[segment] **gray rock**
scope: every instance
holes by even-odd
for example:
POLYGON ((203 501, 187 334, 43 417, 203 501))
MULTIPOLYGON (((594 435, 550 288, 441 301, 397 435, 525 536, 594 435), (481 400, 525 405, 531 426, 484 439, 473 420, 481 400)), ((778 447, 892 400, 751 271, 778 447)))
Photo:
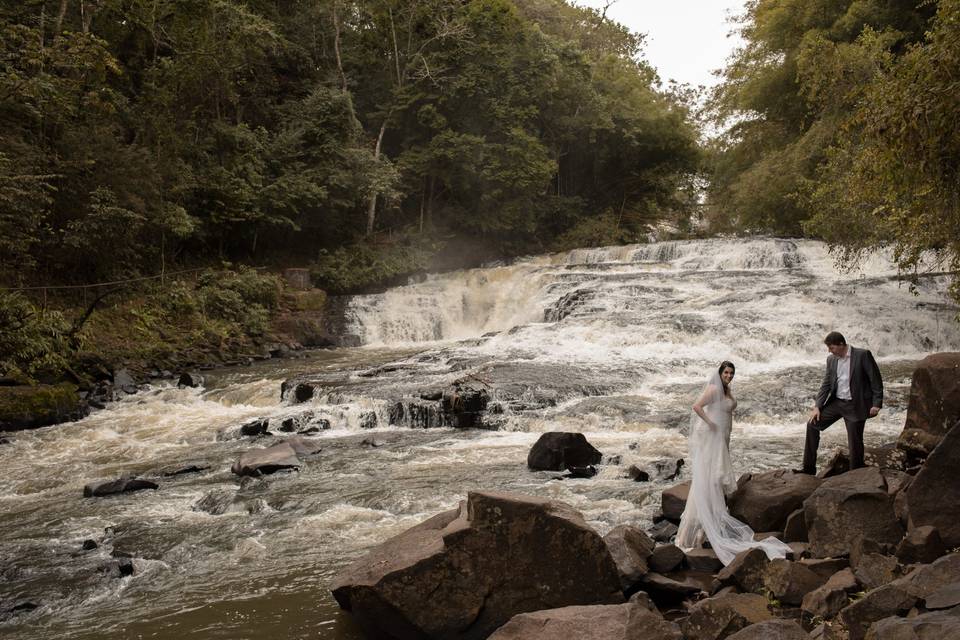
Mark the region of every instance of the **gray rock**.
POLYGON ((111 481, 100 483, 90 483, 85 486, 83 492, 84 497, 101 497, 149 489, 155 490, 158 489, 158 485, 148 480, 139 479, 129 476, 125 476, 111 481))
POLYGON ((617 567, 623 590, 628 592, 649 570, 648 560, 656 543, 639 528, 626 525, 620 525, 612 530, 605 536, 604 540, 617 567))
POLYGON ((278 471, 292 469, 299 469, 301 463, 294 448, 286 441, 267 448, 251 450, 244 452, 231 468, 232 472, 240 476, 256 476, 272 474, 278 471))

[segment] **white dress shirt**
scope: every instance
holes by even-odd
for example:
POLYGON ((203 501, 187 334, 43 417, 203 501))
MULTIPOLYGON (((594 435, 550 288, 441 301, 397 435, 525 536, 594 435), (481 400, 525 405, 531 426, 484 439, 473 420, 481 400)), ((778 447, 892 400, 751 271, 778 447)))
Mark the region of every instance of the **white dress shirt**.
POLYGON ((840 357, 837 362, 837 399, 850 400, 852 399, 850 388, 850 378, 851 356, 852 348, 848 345, 844 356, 840 357))

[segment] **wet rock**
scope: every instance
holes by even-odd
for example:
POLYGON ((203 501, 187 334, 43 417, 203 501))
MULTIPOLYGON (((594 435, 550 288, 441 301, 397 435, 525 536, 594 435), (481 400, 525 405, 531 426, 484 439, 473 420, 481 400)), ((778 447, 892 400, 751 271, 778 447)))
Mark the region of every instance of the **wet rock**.
POLYGON ((597 468, 591 465, 592 466, 576 467, 570 467, 567 473, 562 477, 566 479, 587 479, 595 477, 598 472, 597 468))
POLYGON ((93 550, 98 548, 98 543, 92 539, 88 539, 83 541, 81 548, 85 551, 93 550))
POLYGON ((680 566, 684 560, 684 553, 677 547, 673 543, 655 546, 648 561, 651 569, 657 573, 666 574, 680 566))
POLYGON ((376 412, 372 411, 367 411, 360 414, 358 420, 360 429, 369 429, 376 428, 378 424, 378 418, 376 412))
POLYGON ((924 605, 926 609, 931 610, 945 609, 960 606, 960 582, 955 582, 941 588, 924 598, 924 605))
POLYGON ((115 578, 121 578, 130 576, 134 574, 134 566, 132 558, 122 557, 107 562, 100 567, 100 572, 105 574, 110 577, 115 578))
POLYGON ((810 636, 805 632, 801 626, 794 621, 778 619, 760 622, 746 627, 727 637, 730 640, 809 640, 810 636))
POLYGON ((698 602, 691 608, 689 617, 680 624, 686 640, 720 640, 736 632, 758 623, 771 620, 772 616, 768 610, 766 598, 757 594, 746 593, 715 596, 698 602))
POLYGON ((924 458, 931 453, 954 424, 960 421, 960 353, 938 353, 926 357, 920 362, 913 374, 905 424, 898 440, 898 447, 924 458))
POLYGON ((678 625, 667 621, 660 615, 636 603, 626 603, 619 605, 574 606, 515 615, 512 619, 490 636, 490 640, 543 640, 601 638, 605 640, 683 640, 678 625))
POLYGON ((269 420, 265 419, 257 419, 245 424, 240 427, 240 435, 248 437, 264 435, 269 434, 268 428, 269 420))
POLYGON ((664 490, 661 495, 661 509, 664 517, 674 523, 679 523, 689 495, 691 481, 687 481, 664 490))
POLYGON ((783 531, 789 515, 803 506, 803 502, 820 486, 821 480, 812 476, 781 469, 757 474, 747 474, 738 481, 738 488, 728 501, 731 515, 747 524, 756 531, 783 531))
POLYGON ((132 374, 126 369, 119 369, 114 372, 113 377, 113 382, 114 388, 128 394, 135 394, 138 390, 138 386, 132 374))
POLYGON ((634 481, 639 482, 644 482, 649 481, 650 477, 647 472, 632 464, 627 470, 627 477, 634 481))
POLYGON ((0 446, 9 444, 13 442, 11 439, 4 437, 0 437, 0 446))
POLYGON ((0 606, 0 622, 5 622, 15 617, 35 610, 41 606, 39 604, 29 601, 22 601, 7 607, 0 606))
MULTIPOLYGON (((305 436, 314 435, 321 432, 324 428, 319 426, 311 426, 307 428, 299 431, 296 434, 305 436)), ((324 421, 327 425, 325 428, 329 428, 329 422, 324 421)))
POLYGON ((187 387, 194 388, 203 386, 204 381, 203 376, 196 372, 185 372, 180 374, 177 384, 180 388, 187 387))
POLYGON ((87 415, 88 410, 77 394, 77 388, 71 384, 64 383, 59 385, 0 386, 0 432, 36 428, 79 419, 87 415))
POLYGON ((849 554, 855 542, 866 539, 881 543, 898 543, 903 535, 903 529, 895 515, 893 507, 894 497, 887 494, 885 481, 877 467, 866 467, 827 479, 804 501, 804 515, 808 533, 810 553, 815 557, 833 557, 849 554))
POLYGON ((444 418, 444 414, 440 402, 427 401, 412 399, 405 399, 393 403, 388 412, 389 424, 414 428, 436 428, 448 426, 444 418))
POLYGON ((955 640, 960 637, 960 607, 951 610, 930 612, 907 618, 892 617, 881 620, 872 625, 866 637, 869 640, 955 640))
POLYGON ((960 421, 956 426, 946 433, 926 460, 919 472, 905 492, 907 512, 910 530, 924 526, 936 527, 944 544, 949 548, 960 546, 960 484, 957 480, 958 469, 960 469, 960 421))
POLYGON ((195 503, 191 508, 195 511, 202 511, 214 515, 221 515, 228 512, 233 504, 235 499, 235 492, 224 489, 215 489, 208 492, 195 503))
POLYGON ((348 610, 369 637, 483 639, 516 614, 576 605, 623 603, 618 571, 603 539, 573 509, 562 503, 514 494, 472 491, 460 508, 442 513, 391 539, 342 571, 335 579, 331 590, 341 607, 348 610))
POLYGON ((803 564, 782 559, 774 559, 768 564, 763 577, 764 586, 776 599, 783 603, 791 605, 800 605, 806 594, 824 585, 826 580, 803 564))
POLYGON ((192 473, 196 473, 209 470, 211 466, 204 462, 189 462, 181 465, 173 466, 160 470, 160 475, 164 477, 173 477, 192 473))
POLYGON ((101 497, 123 493, 133 492, 148 489, 158 490, 158 485, 153 482, 129 476, 124 476, 107 482, 97 483, 90 483, 84 486, 83 493, 84 497, 101 497))
POLYGON ((685 553, 685 562, 691 571, 713 574, 717 573, 723 569, 723 565, 712 549, 693 549, 685 553))
POLYGON ((271 474, 282 470, 299 469, 301 463, 294 448, 285 441, 267 448, 251 450, 243 453, 231 468, 233 473, 240 476, 257 476, 271 474))
POLYGON ((542 470, 561 471, 576 467, 582 467, 598 464, 602 458, 602 454, 588 442, 582 433, 548 432, 541 435, 528 454, 527 463, 530 470, 542 470))
POLYGON ((656 523, 649 529, 649 534, 652 539, 658 542, 667 543, 674 539, 678 531, 677 525, 667 520, 663 520, 656 523))
POLYGON ((443 394, 441 404, 446 423, 458 428, 478 428, 483 426, 482 418, 490 399, 487 385, 475 379, 465 379, 454 382, 443 394))
POLYGON ((649 571, 648 561, 656 543, 639 528, 627 525, 620 525, 609 532, 604 539, 617 568, 620 579, 622 589, 626 592, 630 591, 643 575, 649 571))
POLYGON ((654 466, 656 471, 657 476, 665 481, 671 481, 679 477, 685 464, 684 459, 678 459, 674 460, 659 460, 654 462, 654 466))
POLYGON ((310 456, 314 455, 322 450, 320 442, 316 440, 302 437, 298 435, 286 439, 284 443, 291 447, 299 459, 303 459, 310 456))
POLYGON ((299 381, 295 379, 290 380, 285 380, 281 385, 281 399, 289 400, 292 404, 300 404, 308 401, 312 399, 316 393, 316 389, 313 383, 299 381))
POLYGON ((770 561, 764 551, 758 548, 751 548, 740 553, 716 576, 721 584, 728 585, 732 584, 744 591, 751 592, 756 591, 763 587, 763 580, 766 569, 770 561))

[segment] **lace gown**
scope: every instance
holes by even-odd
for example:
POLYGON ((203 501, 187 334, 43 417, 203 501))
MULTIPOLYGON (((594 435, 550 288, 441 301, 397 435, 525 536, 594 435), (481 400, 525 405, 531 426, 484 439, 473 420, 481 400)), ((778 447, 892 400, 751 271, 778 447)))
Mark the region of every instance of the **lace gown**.
POLYGON ((762 541, 753 541, 754 532, 748 525, 731 516, 727 510, 725 498, 735 491, 737 486, 730 458, 729 447, 733 411, 738 404, 732 396, 723 396, 704 406, 704 413, 719 427, 715 430, 698 417, 694 422, 689 438, 692 478, 689 494, 676 539, 677 546, 686 551, 701 546, 705 538, 725 566, 741 551, 754 547, 762 548, 769 558, 783 558, 791 549, 777 538, 768 538, 762 541))

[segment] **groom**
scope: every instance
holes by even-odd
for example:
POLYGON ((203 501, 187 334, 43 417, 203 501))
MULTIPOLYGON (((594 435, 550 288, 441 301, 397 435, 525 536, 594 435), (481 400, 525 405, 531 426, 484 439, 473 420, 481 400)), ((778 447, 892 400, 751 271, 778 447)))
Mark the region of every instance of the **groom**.
POLYGON ((864 454, 863 433, 866 419, 875 417, 882 407, 883 385, 879 369, 870 351, 847 346, 844 336, 838 332, 830 332, 824 340, 830 354, 827 359, 825 374, 807 427, 802 472, 811 475, 815 474, 817 453, 821 432, 840 419, 844 418, 847 434, 851 469, 864 467, 864 454))

